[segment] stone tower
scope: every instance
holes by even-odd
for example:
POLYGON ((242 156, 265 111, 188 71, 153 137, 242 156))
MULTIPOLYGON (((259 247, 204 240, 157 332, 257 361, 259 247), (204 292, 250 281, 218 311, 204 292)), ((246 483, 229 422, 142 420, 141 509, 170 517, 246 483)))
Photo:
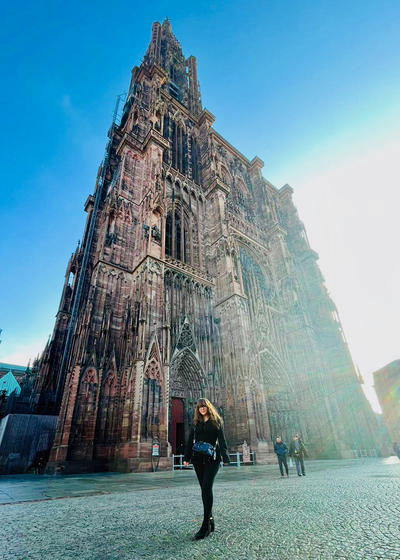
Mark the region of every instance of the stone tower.
POLYGON ((185 58, 168 21, 153 24, 151 41, 140 67, 134 67, 121 122, 110 129, 109 156, 100 168, 94 192, 84 205, 88 216, 83 242, 70 259, 53 336, 42 355, 35 399, 36 412, 60 412, 49 467, 62 463, 69 471, 104 469, 137 470, 149 468, 152 442, 160 441, 161 466, 170 465, 169 454, 181 451, 198 397, 209 397, 223 414, 229 447, 235 451, 246 440, 262 463, 270 458, 272 438, 277 434, 287 438, 299 430, 314 456, 350 456, 352 447, 371 446, 374 439, 374 418, 360 386, 334 305, 328 294, 317 263, 317 254, 310 248, 304 228, 292 200, 292 189, 287 185, 278 190, 260 174, 264 163, 256 157, 249 161, 213 129, 214 116, 202 107, 195 57, 185 58), (69 351, 65 352, 66 336, 74 304, 77 310, 69 351), (81 292, 76 288, 81 277, 81 292))

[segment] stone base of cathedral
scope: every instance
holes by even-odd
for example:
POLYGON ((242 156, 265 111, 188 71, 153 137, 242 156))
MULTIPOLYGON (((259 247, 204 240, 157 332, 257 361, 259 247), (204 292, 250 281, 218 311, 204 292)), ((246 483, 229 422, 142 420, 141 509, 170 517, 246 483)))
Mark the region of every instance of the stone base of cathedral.
POLYGON ((48 462, 46 468, 46 474, 70 474, 102 472, 151 472, 157 467, 157 471, 165 471, 172 470, 172 457, 160 457, 157 465, 157 461, 153 462, 147 458, 134 458, 120 459, 106 462, 102 461, 75 461, 53 462, 48 462))
POLYGON ((81 474, 99 472, 105 472, 111 470, 106 467, 103 462, 74 461, 55 462, 49 461, 47 464, 45 472, 47 474, 61 475, 72 474, 81 474))
MULTIPOLYGON (((152 462, 145 458, 136 458, 132 459, 128 459, 126 472, 153 472, 153 466, 152 462)), ((160 457, 158 464, 158 466, 156 461, 154 461, 154 467, 155 469, 157 466, 157 471, 165 471, 172 470, 172 457, 160 457)))
POLYGON ((276 455, 272 450, 267 442, 262 442, 260 441, 255 449, 256 455, 256 464, 262 465, 265 464, 276 464, 276 455))

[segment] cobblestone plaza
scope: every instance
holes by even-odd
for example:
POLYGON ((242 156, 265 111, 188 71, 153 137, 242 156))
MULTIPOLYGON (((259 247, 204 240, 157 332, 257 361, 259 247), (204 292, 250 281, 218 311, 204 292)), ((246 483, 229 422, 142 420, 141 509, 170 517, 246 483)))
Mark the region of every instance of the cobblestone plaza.
POLYGON ((297 477, 293 467, 289 479, 280 479, 278 466, 231 467, 221 470, 214 485, 216 532, 204 541, 191 540, 202 520, 202 509, 199 489, 193 471, 132 474, 102 474, 58 477, 50 476, 11 476, 0 479, 1 524, 0 535, 2 560, 76 560, 195 559, 210 560, 220 558, 245 559, 343 559, 359 560, 400 558, 400 508, 399 499, 400 461, 394 457, 387 459, 371 459, 347 461, 310 461, 306 463, 307 477, 297 477))

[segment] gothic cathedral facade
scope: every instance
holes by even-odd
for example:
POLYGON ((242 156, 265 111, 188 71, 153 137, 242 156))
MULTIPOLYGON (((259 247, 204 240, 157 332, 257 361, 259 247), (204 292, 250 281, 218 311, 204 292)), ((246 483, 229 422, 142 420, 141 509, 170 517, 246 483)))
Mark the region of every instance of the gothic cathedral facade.
POLYGON ((48 468, 63 464, 67 472, 114 469, 129 471, 149 469, 152 444, 160 443, 160 467, 171 466, 171 455, 181 452, 197 399, 203 396, 215 403, 224 418, 230 450, 238 451, 245 440, 255 452, 258 463, 271 458, 273 438, 278 434, 287 439, 299 431, 313 456, 350 457, 352 447, 369 448, 374 440, 374 418, 353 365, 334 303, 330 299, 317 263, 318 255, 310 248, 305 230, 292 201, 292 187, 276 188, 260 174, 264 163, 256 157, 250 161, 213 129, 214 116, 202 106, 194 57, 185 58, 167 20, 153 25, 151 41, 141 65, 134 68, 120 123, 110 129, 109 158, 101 166, 94 193, 84 205, 88 215, 83 241, 70 259, 54 332, 42 356, 35 396, 34 412, 60 414, 48 468), (61 368, 74 301, 77 312, 65 368, 61 368), (76 289, 81 274, 81 290, 76 289))

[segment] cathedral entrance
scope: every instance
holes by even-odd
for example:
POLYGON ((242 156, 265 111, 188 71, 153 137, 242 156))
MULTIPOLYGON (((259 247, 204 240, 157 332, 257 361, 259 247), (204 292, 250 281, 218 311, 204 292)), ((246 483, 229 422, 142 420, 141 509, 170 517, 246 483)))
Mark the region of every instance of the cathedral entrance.
POLYGON ((169 440, 174 454, 182 454, 193 418, 194 408, 198 400, 203 396, 207 396, 206 391, 206 377, 200 363, 197 351, 188 321, 185 320, 182 326, 179 338, 171 360, 170 371, 169 440))
POLYGON ((178 398, 172 398, 171 405, 171 422, 170 441, 172 449, 173 454, 183 454, 184 452, 185 441, 184 418, 184 404, 182 399, 178 398))

